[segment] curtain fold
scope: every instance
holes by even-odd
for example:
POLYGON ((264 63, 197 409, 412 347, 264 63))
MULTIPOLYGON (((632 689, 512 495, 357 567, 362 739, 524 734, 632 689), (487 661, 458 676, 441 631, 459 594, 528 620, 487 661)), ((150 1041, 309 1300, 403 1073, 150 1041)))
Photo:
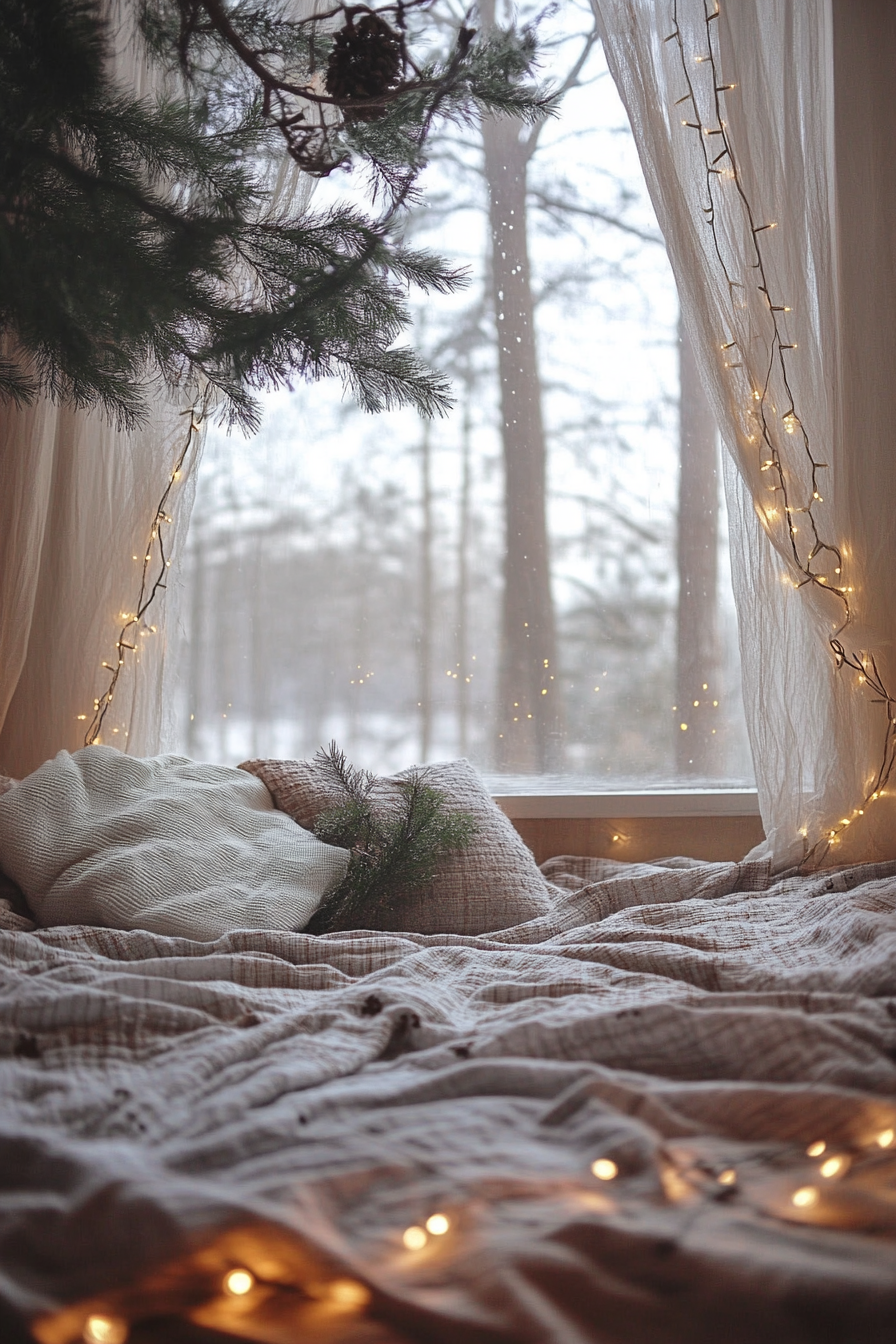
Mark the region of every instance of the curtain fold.
MULTIPOLYGON (((99 413, 85 413, 44 401, 26 409, 0 408, 0 772, 22 777, 63 747, 72 751, 83 745, 94 716, 95 701, 105 695, 118 661, 118 637, 138 601, 147 546, 151 546, 150 574, 173 573, 188 520, 193 486, 187 471, 174 486, 164 544, 170 570, 151 537, 152 520, 191 424, 167 398, 160 396, 147 425, 137 432, 116 431, 99 413)), ((124 637, 136 647, 128 652, 103 725, 101 740, 138 755, 159 751, 171 688, 166 679, 166 628, 172 611, 167 588, 124 637)))
MULTIPOLYGON (((192 472, 201 448, 201 429, 196 432, 178 482, 170 481, 190 427, 191 389, 177 392, 158 386, 146 424, 134 432, 117 430, 99 411, 85 412, 44 399, 24 408, 0 401, 0 772, 22 777, 59 750, 81 747, 118 663, 123 616, 137 609, 146 552, 152 554, 147 573, 156 576, 164 568, 167 585, 142 619, 123 637, 136 647, 124 651, 124 663, 98 739, 138 755, 159 751, 174 692, 166 658, 167 631, 174 621, 174 576, 192 505, 192 472), (171 489, 162 538, 151 536, 157 506, 169 484, 171 489), (169 569, 159 551, 160 538, 172 563, 169 569)), ((146 57, 137 29, 137 7, 126 0, 108 0, 102 10, 109 30, 111 75, 124 87, 143 98, 159 91, 164 79, 146 57)))
POLYGON ((890 102, 896 81, 896 8, 884 0, 663 0, 592 0, 614 78, 628 110, 649 188, 678 282, 684 318, 726 445, 733 574, 740 632, 745 701, 768 849, 779 868, 800 860, 811 865, 896 856, 896 815, 890 777, 896 746, 896 621, 891 581, 896 557, 896 472, 892 463, 896 402, 896 251, 892 223, 896 198, 890 102))

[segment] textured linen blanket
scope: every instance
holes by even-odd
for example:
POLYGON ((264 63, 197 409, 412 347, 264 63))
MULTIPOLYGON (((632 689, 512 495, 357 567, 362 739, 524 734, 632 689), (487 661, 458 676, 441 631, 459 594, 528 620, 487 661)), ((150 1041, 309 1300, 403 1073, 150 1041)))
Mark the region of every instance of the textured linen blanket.
POLYGON ((0 1298, 30 1321, 38 1340, 119 1339, 130 1322, 138 1339, 393 1342, 407 1340, 754 1344, 892 1344, 896 1334, 896 865, 771 882, 760 864, 637 866, 555 859, 545 869, 558 888, 550 916, 489 936, 233 932, 213 943, 86 927, 32 931, 10 912, 0 933, 0 1298), (251 1272, 242 1296, 221 1287, 234 1266, 251 1272))

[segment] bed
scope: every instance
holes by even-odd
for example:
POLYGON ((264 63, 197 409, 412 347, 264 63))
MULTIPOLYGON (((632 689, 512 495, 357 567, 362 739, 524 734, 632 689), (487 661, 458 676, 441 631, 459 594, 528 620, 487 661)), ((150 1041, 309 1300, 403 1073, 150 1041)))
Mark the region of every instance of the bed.
POLYGON ((83 925, 41 928, 0 902, 0 1293, 3 1339, 34 1338, 45 1344, 242 1340, 396 1344, 400 1341, 598 1341, 602 1344, 891 1343, 896 1335, 896 864, 773 878, 764 862, 632 864, 560 856, 542 867, 551 900, 540 916, 479 935, 352 929, 326 935, 241 929, 207 941, 83 925))

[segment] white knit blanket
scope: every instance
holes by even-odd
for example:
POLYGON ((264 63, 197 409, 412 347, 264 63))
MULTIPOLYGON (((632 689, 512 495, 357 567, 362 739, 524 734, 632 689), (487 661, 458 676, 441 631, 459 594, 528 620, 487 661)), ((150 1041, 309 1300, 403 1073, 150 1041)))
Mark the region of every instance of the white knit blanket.
POLYGON ((892 1344, 896 1319, 896 1137, 896 968, 896 868, 860 869, 770 884, 757 865, 645 867, 553 862, 548 875, 565 887, 551 916, 494 937, 239 932, 205 944, 144 933, 82 928, 0 932, 0 1294, 39 1321, 40 1339, 77 1338, 89 1301, 124 1317, 178 1309, 252 1339, 316 1341, 540 1341, 613 1344, 892 1344), (335 1276, 360 1281, 371 1295, 366 1317, 348 1300, 340 1328, 317 1300, 335 1276), (262 1295, 237 1301, 217 1291, 222 1272, 237 1262, 267 1281, 262 1295), (402 1232, 437 1211, 449 1216, 450 1230, 415 1251, 402 1246, 402 1232), (175 1262, 163 1284, 143 1277, 154 1265, 175 1262), (613 1180, 591 1174, 597 1158, 616 1164, 613 1180), (820 1167, 833 1156, 843 1160, 830 1177, 820 1167))
POLYGON ((348 852, 325 844, 277 810, 262 781, 239 770, 173 756, 139 759, 96 745, 70 754, 64 750, 0 798, 0 870, 18 883, 39 923, 44 926, 84 924, 156 932, 209 942, 237 928, 298 930, 305 926, 329 887, 345 874, 348 852))

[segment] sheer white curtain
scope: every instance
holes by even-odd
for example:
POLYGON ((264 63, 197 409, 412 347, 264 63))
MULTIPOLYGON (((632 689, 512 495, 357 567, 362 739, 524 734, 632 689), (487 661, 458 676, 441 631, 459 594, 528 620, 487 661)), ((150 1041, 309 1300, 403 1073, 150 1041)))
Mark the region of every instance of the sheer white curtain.
MULTIPOLYGON (((44 401, 24 410, 0 405, 0 772, 21 777, 62 748, 80 748, 94 715, 94 701, 105 694, 118 661, 117 643, 126 615, 135 612, 147 546, 152 544, 150 574, 171 574, 151 537, 152 520, 191 423, 162 395, 148 424, 138 432, 118 432, 97 413, 87 414, 44 401)), ((158 751, 168 693, 165 676, 168 588, 125 637, 136 649, 128 651, 100 739, 139 755, 158 751)), ((173 523, 165 526, 165 554, 176 563, 189 513, 191 483, 185 471, 168 504, 173 523)))
POLYGON ((678 281, 683 311, 726 444, 733 572, 739 617, 745 699, 767 842, 776 864, 845 862, 896 856, 893 760, 896 681, 894 572, 896 567, 896 159, 892 152, 896 74, 896 7, 887 0, 684 0, 593 0, 611 69, 631 118, 648 184, 678 281))

